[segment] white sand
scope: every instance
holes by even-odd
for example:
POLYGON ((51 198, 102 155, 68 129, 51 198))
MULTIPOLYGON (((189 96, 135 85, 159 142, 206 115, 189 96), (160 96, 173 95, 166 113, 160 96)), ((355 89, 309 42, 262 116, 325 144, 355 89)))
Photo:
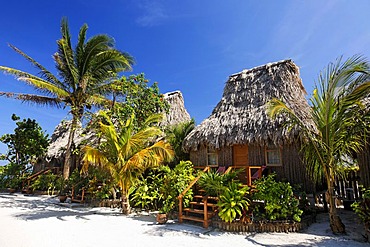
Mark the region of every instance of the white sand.
POLYGON ((154 215, 140 215, 124 216, 120 214, 118 210, 105 208, 79 208, 65 207, 58 205, 57 198, 45 196, 26 196, 19 194, 0 194, 0 247, 62 246, 148 246, 152 247, 159 246, 210 246, 214 247, 221 246, 243 247, 252 246, 351 246, 369 246, 369 244, 352 240, 354 237, 361 241, 361 225, 354 224, 352 216, 347 217, 353 227, 347 228, 350 235, 336 236, 330 233, 326 215, 319 217, 318 222, 312 225, 303 233, 292 233, 234 234, 222 232, 211 228, 207 230, 201 227, 188 224, 179 224, 175 222, 170 222, 164 225, 156 225, 154 215))

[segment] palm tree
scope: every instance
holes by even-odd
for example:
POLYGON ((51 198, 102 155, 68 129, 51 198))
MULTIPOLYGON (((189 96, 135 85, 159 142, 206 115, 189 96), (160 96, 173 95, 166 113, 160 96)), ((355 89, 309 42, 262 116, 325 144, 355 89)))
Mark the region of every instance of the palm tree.
POLYGON ((133 185, 137 182, 144 171, 148 168, 158 167, 164 162, 168 162, 173 158, 174 154, 170 144, 163 140, 154 141, 156 137, 163 135, 162 131, 158 127, 150 126, 150 124, 161 121, 162 116, 158 114, 150 116, 145 122, 143 128, 135 132, 134 123, 134 116, 127 120, 125 124, 118 120, 118 123, 114 124, 112 122, 104 112, 100 112, 102 120, 99 124, 100 128, 98 132, 101 134, 101 145, 97 148, 90 146, 85 146, 83 150, 84 154, 83 159, 83 166, 82 171, 87 171, 90 164, 98 166, 109 171, 114 182, 119 188, 122 195, 122 211, 126 214, 130 213, 130 209, 129 192, 133 185))
POLYGON ((304 120, 299 118, 290 108, 278 99, 271 100, 268 104, 268 112, 271 117, 275 117, 280 114, 285 114, 291 117, 288 124, 290 128, 295 127, 299 127, 304 141, 302 145, 302 150, 306 159, 308 174, 314 179, 324 178, 328 189, 330 226, 334 233, 345 233, 345 227, 337 213, 335 204, 334 191, 335 176, 339 175, 340 168, 348 161, 348 157, 352 157, 363 149, 365 144, 368 118, 368 112, 362 101, 368 94, 370 89, 369 74, 369 64, 362 56, 353 56, 342 63, 342 59, 337 59, 336 63, 329 64, 326 70, 320 74, 318 82, 319 87, 314 90, 313 95, 310 101, 312 105, 311 115, 314 125, 311 129, 304 120))
POLYGON ((62 38, 57 42, 58 50, 54 55, 54 60, 58 72, 58 76, 54 75, 44 67, 19 49, 12 45, 10 47, 25 58, 39 70, 39 77, 35 75, 12 68, 0 66, 0 70, 13 75, 20 80, 29 84, 42 94, 42 95, 0 92, 0 96, 8 97, 40 105, 46 105, 60 107, 69 107, 72 118, 72 122, 66 152, 63 174, 64 179, 69 177, 72 159, 71 154, 74 138, 75 130, 82 118, 86 109, 90 109, 93 106, 100 106, 110 101, 106 97, 112 89, 112 85, 116 82, 110 81, 118 72, 130 70, 133 63, 133 59, 129 54, 119 51, 114 48, 114 40, 110 37, 106 35, 97 35, 92 37, 86 41, 86 34, 88 27, 85 23, 79 31, 77 47, 73 49, 67 20, 64 17, 61 22, 61 30, 62 38))
POLYGON ((166 137, 173 148, 175 152, 175 159, 173 160, 173 164, 175 165, 182 160, 185 161, 189 159, 189 154, 185 153, 182 148, 183 141, 188 134, 195 128, 195 121, 194 119, 190 120, 191 121, 180 123, 178 124, 173 126, 169 126, 167 130, 165 131, 166 133, 166 137))

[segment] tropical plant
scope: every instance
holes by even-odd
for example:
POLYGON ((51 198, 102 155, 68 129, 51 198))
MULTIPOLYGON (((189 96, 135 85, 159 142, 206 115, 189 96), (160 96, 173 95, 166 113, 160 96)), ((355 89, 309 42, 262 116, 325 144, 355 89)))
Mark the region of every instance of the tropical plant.
POLYGON ((164 140, 155 139, 163 133, 159 128, 154 126, 148 127, 151 123, 155 123, 161 121, 162 117, 158 114, 150 116, 145 122, 144 127, 136 132, 134 131, 133 116, 124 123, 118 119, 116 126, 114 125, 105 112, 101 111, 100 114, 103 120, 99 123, 100 127, 98 131, 102 140, 100 146, 96 148, 91 146, 86 146, 83 150, 84 154, 83 159, 83 166, 82 170, 86 172, 90 164, 101 167, 108 170, 114 182, 120 190, 122 194, 122 211, 127 215, 130 211, 130 204, 129 193, 132 188, 146 169, 159 166, 166 161, 170 161, 173 157, 173 152, 169 144, 164 140))
POLYGON ((45 174, 40 174, 34 182, 32 182, 31 187, 34 191, 35 190, 47 191, 48 195, 54 195, 54 192, 57 186, 57 184, 58 176, 54 174, 49 171, 45 174))
MULTIPOLYGON (((174 209, 178 204, 178 197, 187 187, 190 183, 195 177, 194 175, 195 171, 191 162, 189 161, 180 161, 179 165, 178 163, 172 170, 169 166, 164 166, 159 169, 166 171, 163 178, 163 183, 160 188, 161 195, 163 196, 163 201, 161 211, 167 213, 174 209)), ((183 197, 183 205, 188 206, 193 197, 193 192, 191 189, 187 191, 183 197)))
POLYGON ((300 223, 301 219, 300 217, 303 212, 299 207, 299 200, 294 196, 292 186, 288 183, 275 181, 275 174, 271 174, 267 176, 254 181, 255 191, 252 195, 252 199, 258 201, 263 201, 263 208, 261 209, 259 204, 257 204, 254 214, 261 214, 264 219, 273 220, 282 220, 291 219, 300 223))
POLYGON ((312 108, 310 114, 309 119, 305 119, 295 114, 285 103, 278 99, 272 99, 267 106, 269 115, 273 118, 281 114, 286 114, 289 118, 287 125, 288 129, 295 127, 299 127, 301 136, 303 141, 302 146, 302 152, 304 153, 308 174, 315 180, 320 179, 324 176, 328 189, 330 226, 334 233, 345 233, 345 227, 337 213, 335 203, 334 183, 336 175, 340 175, 338 172, 340 167, 347 162, 348 158, 361 151, 364 147, 366 138, 365 132, 368 128, 368 111, 363 104, 363 99, 368 96, 370 86, 369 75, 369 64, 362 56, 354 56, 343 62, 341 58, 334 63, 330 63, 325 71, 321 73, 318 80, 319 84, 314 91, 311 100, 312 108), (313 121, 313 128, 306 124, 311 120, 313 121))
MULTIPOLYGON (((167 213, 175 209, 178 204, 177 197, 188 185, 195 177, 194 174, 195 171, 190 161, 182 161, 173 168, 166 166, 162 166, 156 169, 151 170, 148 175, 142 177, 135 187, 136 187, 135 191, 133 194, 132 200, 135 202, 135 206, 139 206, 144 209, 151 210, 158 210, 164 213, 167 213)), ((188 205, 192 198, 192 190, 190 190, 183 196, 185 205, 188 205)))
POLYGON ((370 231, 370 188, 367 189, 363 188, 362 200, 355 202, 351 205, 351 206, 356 214, 357 214, 365 225, 367 231, 370 231))
POLYGON ((212 196, 218 196, 223 193, 223 192, 230 182, 232 182, 237 176, 240 171, 233 171, 228 173, 222 174, 214 170, 211 170, 207 172, 201 172, 199 180, 197 182, 200 188, 204 189, 207 195, 212 196))
POLYGON ((132 197, 131 199, 135 206, 139 206, 141 209, 150 210, 157 210, 161 207, 163 199, 163 195, 161 192, 161 187, 163 184, 164 174, 168 170, 160 169, 151 169, 147 175, 141 176, 140 180, 136 183, 134 192, 132 193, 132 197))
POLYGON ((181 161, 189 160, 189 154, 184 152, 182 148, 183 141, 188 134, 195 128, 195 121, 193 118, 192 120, 187 122, 181 123, 178 124, 173 126, 169 126, 165 131, 166 133, 166 137, 173 148, 175 152, 175 158, 172 164, 177 164, 181 161))
POLYGON ((13 75, 19 79, 29 84, 42 93, 41 95, 4 92, 0 92, 0 96, 8 97, 40 105, 46 105, 60 107, 69 107, 72 118, 72 124, 69 135, 63 171, 63 175, 65 179, 69 178, 72 159, 71 158, 71 149, 73 145, 75 130, 82 118, 86 109, 91 109, 92 106, 100 106, 112 102, 106 96, 111 93, 116 82, 109 80, 115 77, 117 72, 130 70, 133 63, 133 59, 129 54, 118 51, 114 47, 114 39, 106 35, 97 35, 92 37, 86 41, 86 33, 88 28, 86 24, 82 26, 80 30, 76 47, 73 49, 67 20, 64 17, 61 22, 61 30, 62 38, 57 42, 58 46, 58 51, 53 55, 58 73, 58 77, 54 75, 48 70, 32 58, 11 44, 10 47, 25 58, 39 70, 39 77, 30 73, 7 67, 0 66, 0 70, 13 75))
POLYGON ((1 156, 0 159, 6 160, 13 164, 7 171, 11 173, 7 174, 9 175, 23 176, 25 172, 26 173, 30 171, 37 159, 45 154, 47 150, 49 143, 48 136, 42 129, 36 121, 29 118, 27 119, 19 120, 20 118, 14 114, 11 117, 14 122, 15 120, 17 126, 12 134, 5 134, 0 137, 0 141, 7 145, 8 149, 7 153, 1 156))
POLYGON ((115 84, 113 92, 113 103, 112 107, 109 107, 110 112, 108 114, 113 119, 122 119, 126 120, 130 118, 133 113, 135 115, 134 124, 137 128, 143 127, 142 125, 149 116, 161 112, 166 112, 169 108, 169 104, 164 99, 163 95, 159 91, 158 84, 156 82, 149 86, 149 80, 145 78, 144 73, 135 75, 131 75, 128 77, 124 76, 117 80, 115 80, 115 84))
POLYGON ((221 219, 226 222, 231 222, 237 218, 242 216, 243 211, 247 210, 250 203, 249 199, 245 196, 249 193, 249 187, 235 182, 230 182, 227 187, 225 187, 224 191, 220 194, 218 203, 217 204, 219 208, 219 212, 218 214, 221 219))

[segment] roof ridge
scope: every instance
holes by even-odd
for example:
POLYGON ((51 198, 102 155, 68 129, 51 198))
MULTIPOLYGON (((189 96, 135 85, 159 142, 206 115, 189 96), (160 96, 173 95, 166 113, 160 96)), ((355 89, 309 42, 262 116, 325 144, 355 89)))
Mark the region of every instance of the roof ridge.
POLYGON ((277 62, 272 62, 265 64, 254 67, 249 69, 245 69, 237 73, 235 73, 229 76, 230 77, 236 76, 244 73, 244 74, 252 72, 263 69, 267 67, 270 67, 278 65, 283 63, 292 62, 292 59, 284 59, 286 60, 275 61, 277 62))

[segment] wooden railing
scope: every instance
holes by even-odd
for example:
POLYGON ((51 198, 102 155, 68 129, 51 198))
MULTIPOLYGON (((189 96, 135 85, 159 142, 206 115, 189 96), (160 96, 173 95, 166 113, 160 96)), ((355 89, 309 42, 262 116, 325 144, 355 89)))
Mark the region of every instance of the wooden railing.
POLYGON ((71 193, 70 198, 71 196, 71 202, 76 202, 81 203, 85 201, 85 187, 82 187, 79 189, 79 186, 82 182, 85 182, 82 180, 72 186, 71 193), (81 195, 78 195, 79 190, 80 190, 81 190, 81 195))
MULTIPOLYGON (((201 176, 199 175, 193 180, 183 192, 182 191, 178 197, 179 203, 179 208, 178 217, 179 223, 182 223, 183 219, 182 220, 183 212, 183 198, 188 191, 194 186, 201 176)), ((210 167, 205 167, 203 170, 203 172, 208 172, 210 169, 210 167)))
POLYGON ((38 172, 34 174, 33 174, 25 179, 25 180, 22 181, 22 190, 25 189, 26 184, 27 182, 27 190, 29 189, 31 181, 32 181, 38 178, 38 176, 39 176, 48 172, 57 169, 53 167, 48 167, 50 168, 45 168, 45 169, 38 172))

